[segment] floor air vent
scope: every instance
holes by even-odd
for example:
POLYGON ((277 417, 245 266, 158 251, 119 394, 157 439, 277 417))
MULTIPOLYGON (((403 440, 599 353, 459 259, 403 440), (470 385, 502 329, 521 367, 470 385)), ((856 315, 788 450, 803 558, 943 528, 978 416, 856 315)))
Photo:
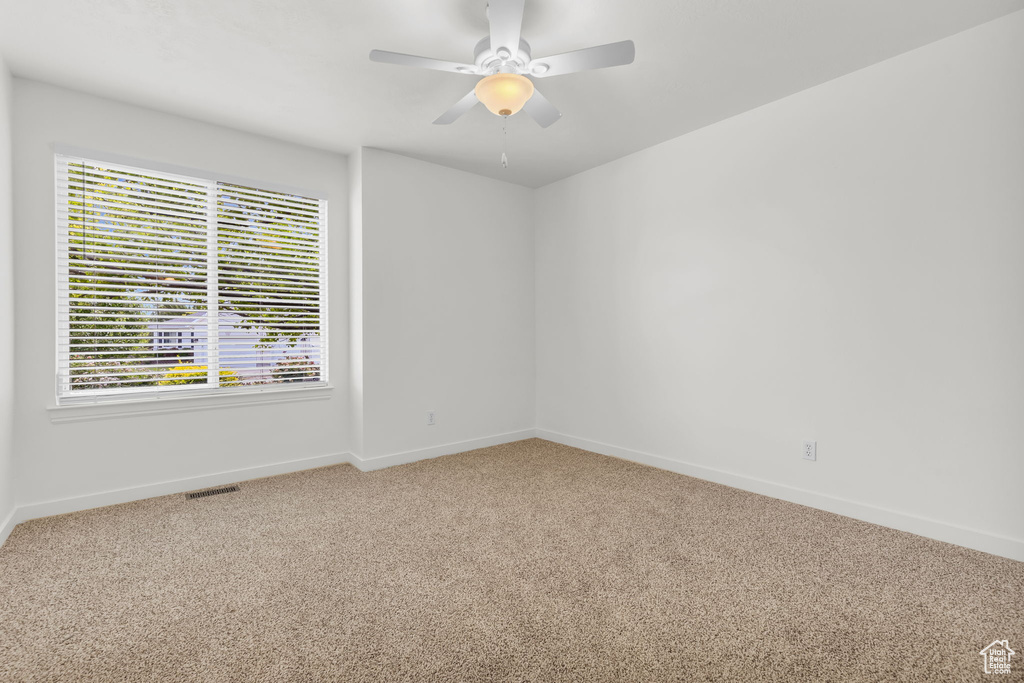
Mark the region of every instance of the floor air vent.
POLYGON ((186 494, 188 499, 194 499, 203 498, 216 495, 240 491, 239 487, 236 484, 231 486, 217 488, 194 492, 186 494))

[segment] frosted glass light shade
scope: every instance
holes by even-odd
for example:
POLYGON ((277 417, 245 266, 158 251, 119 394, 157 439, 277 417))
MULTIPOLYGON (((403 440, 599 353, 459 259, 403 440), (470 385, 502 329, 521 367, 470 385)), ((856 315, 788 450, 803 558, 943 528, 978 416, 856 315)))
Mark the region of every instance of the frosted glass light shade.
POLYGON ((483 103, 492 113, 502 116, 509 116, 519 112, 534 93, 533 83, 527 78, 521 75, 509 73, 497 73, 480 80, 475 87, 475 93, 479 101, 483 103))

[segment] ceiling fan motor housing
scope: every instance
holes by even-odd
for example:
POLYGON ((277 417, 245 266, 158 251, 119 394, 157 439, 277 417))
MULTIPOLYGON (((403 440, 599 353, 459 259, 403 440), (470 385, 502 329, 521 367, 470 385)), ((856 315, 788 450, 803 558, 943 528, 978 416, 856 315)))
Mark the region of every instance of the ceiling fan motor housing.
POLYGON ((475 64, 480 73, 485 75, 498 72, 523 74, 528 73, 527 66, 531 60, 531 50, 528 42, 520 38, 518 51, 516 56, 512 58, 510 53, 504 46, 500 46, 496 49, 492 49, 489 36, 485 36, 477 44, 474 50, 475 64))

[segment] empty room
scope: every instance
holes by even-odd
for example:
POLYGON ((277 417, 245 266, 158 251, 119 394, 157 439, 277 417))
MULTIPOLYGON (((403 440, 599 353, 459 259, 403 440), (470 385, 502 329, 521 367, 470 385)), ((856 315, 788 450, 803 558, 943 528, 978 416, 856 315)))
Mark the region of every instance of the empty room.
POLYGON ((0 0, 0 681, 16 683, 811 681, 1024 681, 1024 0, 582 0, 0 0))

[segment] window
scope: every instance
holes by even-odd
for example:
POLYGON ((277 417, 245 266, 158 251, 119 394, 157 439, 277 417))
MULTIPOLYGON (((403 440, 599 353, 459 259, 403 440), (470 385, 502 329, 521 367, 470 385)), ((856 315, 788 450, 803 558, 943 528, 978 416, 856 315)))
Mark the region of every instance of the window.
POLYGON ((263 390, 299 382, 326 384, 326 201, 217 180, 185 176, 59 154, 56 158, 56 203, 58 239, 58 352, 57 395, 59 404, 178 394, 263 390))

